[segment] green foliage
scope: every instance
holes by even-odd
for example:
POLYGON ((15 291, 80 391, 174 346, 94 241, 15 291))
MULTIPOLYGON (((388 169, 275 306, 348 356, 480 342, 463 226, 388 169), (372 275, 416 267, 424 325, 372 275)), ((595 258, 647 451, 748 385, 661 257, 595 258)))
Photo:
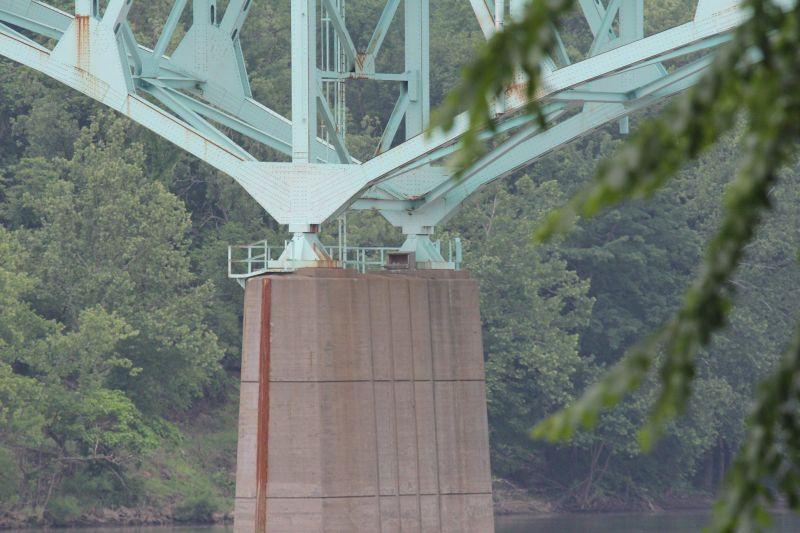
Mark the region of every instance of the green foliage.
POLYGON ((123 389, 147 413, 157 413, 166 405, 185 409, 217 375, 216 362, 222 357, 215 336, 205 324, 213 288, 210 284, 199 285, 190 269, 188 232, 190 227, 189 217, 181 203, 159 183, 146 178, 143 171, 144 155, 141 145, 125 142, 125 122, 102 113, 81 135, 76 144, 75 156, 68 164, 67 179, 54 182, 31 204, 41 216, 42 226, 30 236, 31 247, 39 258, 34 269, 47 291, 41 291, 38 304, 43 311, 70 326, 75 324, 81 309, 97 304, 122 316, 135 330, 135 334, 127 335, 120 347, 121 355, 130 362, 130 368, 114 371, 113 386, 123 389))
POLYGON ((3 479, 16 498, 3 499, 3 505, 24 504, 53 524, 65 524, 76 518, 73 496, 80 502, 92 494, 110 506, 136 501, 134 469, 160 446, 163 433, 159 415, 185 409, 222 375, 218 363, 222 353, 206 322, 214 286, 199 284, 191 270, 188 233, 192 225, 182 204, 160 183, 145 178, 145 159, 141 144, 127 142, 124 121, 100 113, 79 133, 70 159, 23 158, 15 168, 12 180, 5 181, 2 215, 13 232, 0 225, 0 450, 15 457, 3 479))
POLYGON ((21 481, 21 475, 15 465, 15 456, 11 450, 3 446, 0 446, 0 511, 7 511, 19 502, 19 495, 17 489, 21 481))
POLYGON ((77 499, 73 496, 69 496, 58 497, 54 498, 49 502, 45 511, 45 516, 49 522, 56 526, 67 526, 81 515, 81 509, 77 499))
MULTIPOLYGON (((728 324, 733 302, 735 273, 772 203, 780 169, 793 156, 800 132, 797 119, 800 108, 797 48, 800 43, 800 7, 785 10, 768 0, 751 0, 744 3, 751 16, 735 33, 733 44, 721 51, 705 80, 657 117, 648 121, 596 172, 594 182, 578 191, 567 205, 550 216, 536 235, 541 239, 570 229, 580 217, 597 215, 602 209, 625 200, 648 197, 661 188, 688 162, 696 159, 736 126, 738 117, 744 118, 738 169, 725 194, 721 221, 707 247, 701 265, 675 314, 566 409, 537 426, 534 435, 556 441, 571 437, 578 427, 595 427, 602 411, 619 404, 626 395, 644 385, 653 367, 659 367, 659 387, 652 401, 652 410, 639 436, 643 449, 651 449, 675 416, 686 411, 694 384, 697 388, 698 354, 711 346, 712 336, 728 324)), ((749 419, 744 444, 725 489, 712 532, 763 530, 767 505, 779 493, 800 510, 800 479, 792 462, 800 447, 796 409, 788 406, 796 398, 797 346, 795 342, 780 365, 756 395, 756 407, 749 419)), ((531 2, 524 17, 496 35, 475 62, 465 72, 466 83, 452 94, 440 123, 449 129, 461 103, 468 105, 470 124, 461 165, 467 165, 479 156, 478 133, 491 124, 490 102, 511 82, 517 70, 529 75, 528 97, 537 94, 540 62, 554 45, 548 27, 573 6, 574 1, 531 2)), ((531 111, 543 117, 541 107, 533 100, 531 111)))
POLYGON ((552 181, 536 186, 529 177, 521 177, 505 187, 495 187, 483 194, 475 206, 467 208, 453 224, 467 244, 464 262, 482 286, 481 301, 487 369, 488 406, 491 421, 495 468, 506 475, 523 466, 530 453, 525 434, 530 421, 543 416, 572 398, 575 378, 587 364, 579 354, 579 330, 588 323, 592 301, 587 295, 589 284, 567 268, 566 263, 555 250, 535 247, 529 242, 529 235, 545 212, 561 201, 558 183, 552 181))
POLYGON ((770 525, 768 510, 775 502, 776 493, 785 496, 792 509, 800 510, 800 464, 797 457, 800 452, 800 425, 797 420, 797 398, 800 388, 797 377, 800 373, 800 330, 795 335, 776 371, 760 385, 755 404, 748 418, 748 431, 714 515, 711 531, 761 531, 770 525), (775 486, 766 485, 765 480, 774 480, 775 486))
MULTIPOLYGON (((457 168, 465 169, 483 153, 479 134, 486 128, 493 129, 492 108, 495 96, 503 94, 518 72, 523 74, 530 80, 526 87, 526 95, 532 99, 538 92, 542 65, 547 53, 555 47, 558 41, 555 23, 560 15, 565 14, 574 6, 574 0, 548 0, 540 2, 530 2, 526 8, 524 17, 518 21, 512 21, 506 25, 504 31, 496 33, 484 47, 479 50, 477 58, 462 71, 462 83, 449 94, 443 108, 434 115, 432 123, 450 130, 454 125, 455 117, 466 103, 469 126, 461 140, 462 149, 456 157, 457 168)), ((533 103, 527 108, 538 117, 540 124, 545 126, 545 111, 533 103)))
POLYGON ((188 496, 176 507, 175 512, 176 519, 186 522, 203 523, 209 523, 213 521, 213 515, 219 511, 221 507, 220 503, 217 497, 209 493, 201 493, 188 496))
MULTIPOLYGON (((715 466, 715 457, 739 440, 742 428, 736 423, 754 380, 771 366, 769 353, 777 352, 784 336, 780 324, 772 324, 755 339, 744 323, 726 332, 724 346, 716 346, 701 358, 695 390, 696 400, 689 405, 687 417, 669 426, 667 436, 650 455, 642 455, 636 445, 636 429, 645 416, 657 384, 651 379, 617 411, 601 415, 597 431, 556 447, 532 443, 525 437, 532 422, 554 411, 618 360, 618 354, 667 317, 679 302, 679 288, 689 280, 706 234, 718 218, 715 201, 729 178, 728 151, 736 151, 735 138, 727 139, 725 144, 675 180, 669 191, 648 204, 636 203, 602 215, 559 243, 532 246, 530 236, 549 209, 558 204, 590 173, 597 156, 610 155, 618 143, 608 131, 565 149, 529 171, 529 177, 517 177, 486 189, 450 223, 465 243, 465 265, 481 282, 493 472, 531 487, 549 497, 557 493, 562 508, 590 510, 616 499, 659 499, 664 493, 715 488, 721 466, 715 466), (736 356, 728 346, 748 345, 754 356, 730 361, 736 356)), ((775 239, 750 250, 754 268, 736 283, 761 289, 748 292, 738 311, 749 320, 764 320, 761 291, 791 291, 798 278, 795 268, 776 276, 760 266, 782 256, 798 239, 775 239)), ((769 221, 774 232, 792 222, 793 208, 769 221)))
POLYGON ((712 333, 724 326, 730 307, 728 284, 769 203, 769 193, 777 178, 778 169, 786 162, 792 145, 785 141, 796 137, 793 102, 782 95, 786 85, 792 82, 794 64, 782 64, 777 58, 790 55, 797 22, 793 14, 787 15, 766 3, 754 2, 754 17, 738 31, 738 43, 720 56, 706 81, 672 107, 667 116, 649 121, 615 157, 597 171, 595 183, 574 197, 569 207, 552 216, 539 234, 544 238, 581 215, 592 216, 601 208, 626 198, 645 196, 659 188, 689 159, 694 159, 733 125, 738 112, 747 114, 744 149, 737 178, 731 185, 725 199, 726 214, 716 235, 708 244, 704 267, 686 295, 681 309, 673 320, 631 354, 597 387, 592 389, 579 404, 539 428, 538 434, 559 438, 569 435, 578 423, 592 424, 599 409, 616 404, 624 393, 637 386, 663 345, 668 354, 661 370, 663 387, 649 422, 642 434, 643 444, 648 447, 665 422, 683 409, 689 396, 694 370, 693 357, 699 347, 709 345, 712 333), (761 53, 770 60, 747 65, 739 76, 732 76, 749 46, 758 46, 761 53), (775 39, 761 39, 767 29, 777 28, 780 33, 775 39))

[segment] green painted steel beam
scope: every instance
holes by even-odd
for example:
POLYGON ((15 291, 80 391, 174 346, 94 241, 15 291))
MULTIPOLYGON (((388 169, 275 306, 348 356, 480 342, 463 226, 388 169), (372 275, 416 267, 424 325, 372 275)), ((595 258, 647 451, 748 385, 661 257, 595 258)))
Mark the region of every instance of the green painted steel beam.
POLYGON ((388 120, 380 141, 378 149, 378 153, 389 150, 396 137, 399 128, 409 108, 409 100, 407 90, 403 88, 399 97, 388 120))
POLYGON ((495 23, 493 11, 487 3, 486 0, 469 0, 480 27, 487 40, 495 33, 495 23))
MULTIPOLYGON (((76 0, 75 12, 91 16, 86 35, 92 57, 80 53, 74 15, 53 8, 41 0, 0 0, 0 54, 37 70, 109 106, 231 176, 277 220, 298 230, 327 221, 348 209, 376 209, 404 231, 426 235, 453 214, 470 193, 607 122, 626 119, 629 114, 686 89, 697 81, 712 61, 714 50, 730 40, 730 34, 748 15, 733 8, 738 0, 701 0, 694 21, 645 38, 643 0, 579 0, 580 11, 595 38, 588 56, 572 63, 562 42, 551 61, 548 57, 541 88, 535 97, 546 104, 554 124, 550 130, 540 132, 525 112, 527 102, 524 90, 507 97, 495 131, 481 134, 487 140, 500 133, 508 137, 457 182, 442 161, 454 153, 468 124, 465 115, 458 118, 452 131, 423 134, 429 120, 431 59, 429 17, 430 0, 403 0, 403 73, 375 73, 375 63, 402 0, 386 0, 376 27, 368 35, 354 36, 346 26, 342 0, 303 0, 291 1, 292 121, 253 99, 240 38, 253 2, 249 0, 230 0, 223 15, 214 0, 191 0, 192 23, 172 53, 168 49, 189 5, 188 0, 176 0, 152 50, 138 44, 125 19, 135 0, 110 0, 101 18, 92 0, 76 0), (377 143, 377 156, 363 163, 352 159, 341 129, 344 99, 329 98, 320 85, 342 87, 365 79, 395 85, 400 95, 377 143), (317 44, 318 23, 322 20, 347 61, 320 69, 321 59, 317 44), (236 132, 277 151, 292 161, 258 161, 225 132, 236 132), (58 42, 52 51, 23 34, 30 31, 58 42), (684 56, 692 61, 669 73, 660 64, 684 56), (369 38, 365 51, 357 51, 354 37, 369 38), (405 139, 397 135, 405 122, 405 139)), ((523 1, 468 0, 481 30, 488 38, 503 24, 505 15, 518 18, 523 1)))
POLYGON ((147 69, 146 72, 151 75, 158 72, 158 65, 161 61, 172 38, 187 4, 187 0, 176 0, 172 8, 153 50, 151 61, 152 67, 147 69))
POLYGON ((0 3, 0 22, 13 25, 19 28, 56 40, 60 39, 72 21, 71 15, 40 1, 34 0, 8 0, 0 3))
POLYGON ((594 36, 597 36, 600 30, 606 11, 604 6, 601 0, 579 0, 578 2, 584 16, 585 20, 594 36))
POLYGON ((322 4, 331 20, 334 28, 338 36, 341 47, 348 60, 348 72, 354 67, 357 61, 357 54, 355 46, 339 10, 333 3, 333 0, 322 0, 322 4))
POLYGON ((582 90, 566 90, 550 97, 551 100, 573 102, 593 102, 616 103, 624 103, 630 99, 627 93, 620 93, 600 91, 582 90))
POLYGON ((392 82, 401 82, 405 83, 409 82, 410 78, 409 74, 405 72, 397 73, 389 73, 367 72, 361 71, 345 72, 319 71, 319 76, 321 80, 329 81, 340 80, 372 80, 392 82))
POLYGON ((237 154, 244 159, 255 159, 251 155, 238 145, 232 141, 223 133, 208 122, 197 112, 184 104, 184 100, 172 90, 153 85, 149 93, 160 100, 185 121, 204 135, 212 142, 232 152, 237 154))
POLYGON ((333 113, 326 98, 320 94, 317 95, 317 110, 322 118, 326 127, 331 134, 331 141, 334 146, 340 162, 343 163, 351 163, 351 157, 345 143, 341 138, 335 121, 333 113))
POLYGON ((291 4, 292 105, 292 161, 299 163, 308 163, 314 161, 313 145, 317 135, 317 114, 316 51, 317 47, 316 24, 317 7, 316 0, 295 0, 291 4))
POLYGON ((51 24, 61 22, 56 18, 51 21, 47 20, 51 17, 41 17, 41 18, 22 16, 19 11, 0 8, 0 21, 7 24, 11 24, 18 27, 44 36, 49 38, 58 40, 63 36, 64 30, 62 27, 51 24))
POLYGON ((240 32, 246 21, 253 3, 253 0, 230 0, 227 6, 223 17, 219 24, 220 28, 231 36, 232 39, 238 38, 238 33, 240 32))
POLYGON ((401 0, 388 0, 386 3, 366 49, 365 54, 374 58, 379 53, 399 6, 401 0))
POLYGON ((429 48, 430 44, 429 11, 428 0, 404 0, 405 12, 405 71, 409 77, 406 90, 408 105, 405 113, 406 139, 419 135, 424 131, 428 124, 430 116, 430 67, 429 48))
POLYGON ((599 27, 597 27, 594 40, 587 55, 592 56, 596 55, 605 44, 617 38, 617 35, 613 32, 612 26, 618 15, 621 3, 621 0, 610 0, 599 27))
MULTIPOLYGON (((287 151, 291 148, 285 141, 251 125, 210 105, 206 104, 168 86, 159 80, 148 84, 158 88, 155 92, 154 96, 166 94, 171 98, 170 102, 177 102, 181 107, 191 111, 205 118, 237 132, 274 149, 281 151, 287 151)), ((145 86, 144 89, 150 92, 150 87, 145 86)))

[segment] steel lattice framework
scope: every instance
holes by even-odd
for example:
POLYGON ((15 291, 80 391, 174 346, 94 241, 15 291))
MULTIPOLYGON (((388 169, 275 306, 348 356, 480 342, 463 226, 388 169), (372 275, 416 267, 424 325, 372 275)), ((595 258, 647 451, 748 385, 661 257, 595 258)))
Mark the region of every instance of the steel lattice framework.
MULTIPOLYGON (((315 235, 319 225, 349 209, 376 209, 409 237, 403 248, 417 253, 417 260, 444 261, 428 240, 435 227, 450 218, 468 197, 487 184, 608 122, 619 121, 625 130, 628 115, 689 88, 711 64, 714 49, 731 39, 731 31, 747 17, 735 0, 700 0, 692 22, 645 37, 643 0, 578 0, 580 11, 594 38, 588 51, 576 62, 561 43, 554 57, 545 59, 542 89, 537 94, 553 126, 543 131, 525 112, 524 79, 520 79, 497 105, 498 132, 505 136, 458 181, 442 160, 453 153, 467 126, 465 117, 458 118, 452 131, 423 135, 430 113, 429 0, 388 0, 365 50, 356 49, 346 22, 344 0, 291 0, 292 121, 253 99, 239 37, 255 0, 230 0, 222 15, 213 0, 169 0, 173 7, 152 50, 138 43, 126 19, 135 0, 75 0, 74 13, 66 13, 40 0, 0 0, 0 55, 37 70, 118 111, 235 179, 277 222, 288 225, 295 239, 284 255, 300 261, 325 259, 315 235), (366 162, 357 161, 349 153, 344 131, 345 85, 364 79, 396 83, 402 88, 381 137, 378 154, 366 162), (402 7, 405 40, 404 67, 400 73, 379 72, 375 63, 390 28, 402 7), (260 161, 233 139, 243 136, 258 142, 285 156, 289 161, 260 161), (186 9, 191 9, 193 22, 171 55, 165 54, 186 9)), ((486 39, 523 8, 525 0, 468 0, 486 39)))

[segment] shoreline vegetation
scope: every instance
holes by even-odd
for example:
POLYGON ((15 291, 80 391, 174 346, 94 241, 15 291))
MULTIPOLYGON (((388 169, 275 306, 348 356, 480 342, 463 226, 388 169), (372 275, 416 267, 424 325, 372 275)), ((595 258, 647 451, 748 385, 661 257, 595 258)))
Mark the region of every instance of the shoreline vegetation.
POLYGON ((711 510, 715 497, 711 494, 697 492, 676 493, 650 498, 639 496, 633 496, 626 498, 615 495, 605 498, 598 498, 590 505, 583 507, 564 503, 567 499, 564 494, 554 499, 536 495, 503 479, 496 479, 493 486, 494 511, 496 516, 515 515, 559 515, 603 513, 660 512, 711 510))
MULTIPOLYGON (((710 510, 714 498, 707 494, 675 494, 653 499, 646 499, 639 497, 624 499, 617 497, 596 501, 592 508, 580 509, 561 505, 558 500, 547 499, 536 495, 505 480, 494 481, 494 510, 496 516, 533 516, 624 513, 648 513, 710 510)), ((210 525, 233 525, 233 511, 231 503, 226 510, 213 512, 202 517, 187 515, 180 505, 159 507, 145 506, 135 508, 121 507, 114 509, 94 509, 83 512, 79 517, 58 523, 21 512, 0 514, 0 530, 28 529, 44 527, 71 528, 210 525)))

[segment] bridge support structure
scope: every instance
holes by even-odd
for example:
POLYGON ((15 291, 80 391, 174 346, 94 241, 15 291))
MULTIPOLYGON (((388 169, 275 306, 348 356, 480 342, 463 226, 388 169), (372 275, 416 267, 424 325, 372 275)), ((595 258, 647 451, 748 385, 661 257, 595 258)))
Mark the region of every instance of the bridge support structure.
POLYGON ((315 268, 250 278, 246 287, 235 521, 235 533, 400 532, 492 533, 493 520, 483 357, 477 283, 464 272, 433 270, 359 274, 352 270, 315 268))
MULTIPOLYGON (((346 14, 359 8, 360 2, 341 0, 297 0, 290 3, 291 67, 291 120, 253 98, 241 36, 256 1, 175 0, 155 43, 140 43, 129 19, 141 0, 74 0, 74 8, 64 12, 45 0, 0 0, 0 56, 19 62, 85 94, 128 117, 233 178, 280 224, 288 225, 295 238, 280 259, 285 263, 328 266, 331 260, 321 252, 313 228, 331 222, 349 210, 375 210, 410 238, 404 247, 432 264, 443 263, 425 238, 456 214, 465 200, 490 183, 540 159, 553 150, 610 122, 619 122, 623 131, 629 130, 628 116, 686 90, 699 80, 712 64, 715 50, 732 39, 731 32, 749 16, 737 0, 699 0, 694 19, 656 34, 646 35, 644 0, 579 0, 576 15, 584 20, 582 34, 565 43, 559 34, 552 54, 543 58, 539 90, 535 95, 550 126, 544 130, 528 111, 527 80, 520 76, 496 102, 494 130, 481 132, 483 139, 494 139, 492 150, 457 177, 448 161, 468 127, 468 115, 457 116, 450 130, 423 135, 430 116, 431 67, 438 63, 430 48, 431 0, 383 0, 383 10, 370 34, 353 35, 346 14), (383 118, 383 128, 372 158, 360 162, 351 155, 347 137, 347 86, 366 81, 394 86, 397 99, 370 113, 383 118), (387 35, 402 23, 403 72, 380 69, 392 41, 387 35)), ((524 10, 524 0, 469 0, 478 27, 487 39, 524 10)))
MULTIPOLYGON (((280 224, 288 225, 293 238, 273 264, 266 242, 263 257, 253 257, 249 246, 245 266, 298 271, 257 277, 247 280, 236 518, 236 532, 492 532, 491 503, 483 366, 476 284, 462 274, 440 270, 363 274, 328 268, 348 261, 330 257, 318 237, 319 227, 352 209, 376 211, 408 236, 400 251, 429 269, 451 268, 430 237, 458 211, 465 201, 484 187, 605 124, 616 122, 627 132, 629 115, 677 95, 696 84, 713 63, 715 50, 732 40, 732 32, 750 15, 737 0, 698 0, 694 19, 657 33, 646 35, 644 0, 578 0, 576 15, 583 18, 584 35, 565 44, 559 35, 551 55, 544 58, 536 98, 550 127, 544 130, 528 111, 527 80, 520 76, 497 102, 494 129, 480 133, 494 148, 458 176, 448 163, 468 128, 469 116, 460 114, 450 130, 422 134, 429 120, 431 67, 430 0, 387 0, 372 34, 354 40, 348 26, 346 0, 293 0, 290 5, 291 37, 292 121, 253 98, 241 37, 255 0, 175 0, 154 46, 140 43, 128 19, 138 0, 74 0, 74 8, 64 12, 45 0, 0 0, 0 55, 34 69, 119 112, 234 179, 280 224), (369 161, 355 160, 348 148, 346 85, 365 81, 394 84, 397 96, 369 161), (382 71, 381 49, 402 11, 404 71, 382 71)), ((524 8, 523 0, 469 0, 481 31, 487 39, 524 8)))

